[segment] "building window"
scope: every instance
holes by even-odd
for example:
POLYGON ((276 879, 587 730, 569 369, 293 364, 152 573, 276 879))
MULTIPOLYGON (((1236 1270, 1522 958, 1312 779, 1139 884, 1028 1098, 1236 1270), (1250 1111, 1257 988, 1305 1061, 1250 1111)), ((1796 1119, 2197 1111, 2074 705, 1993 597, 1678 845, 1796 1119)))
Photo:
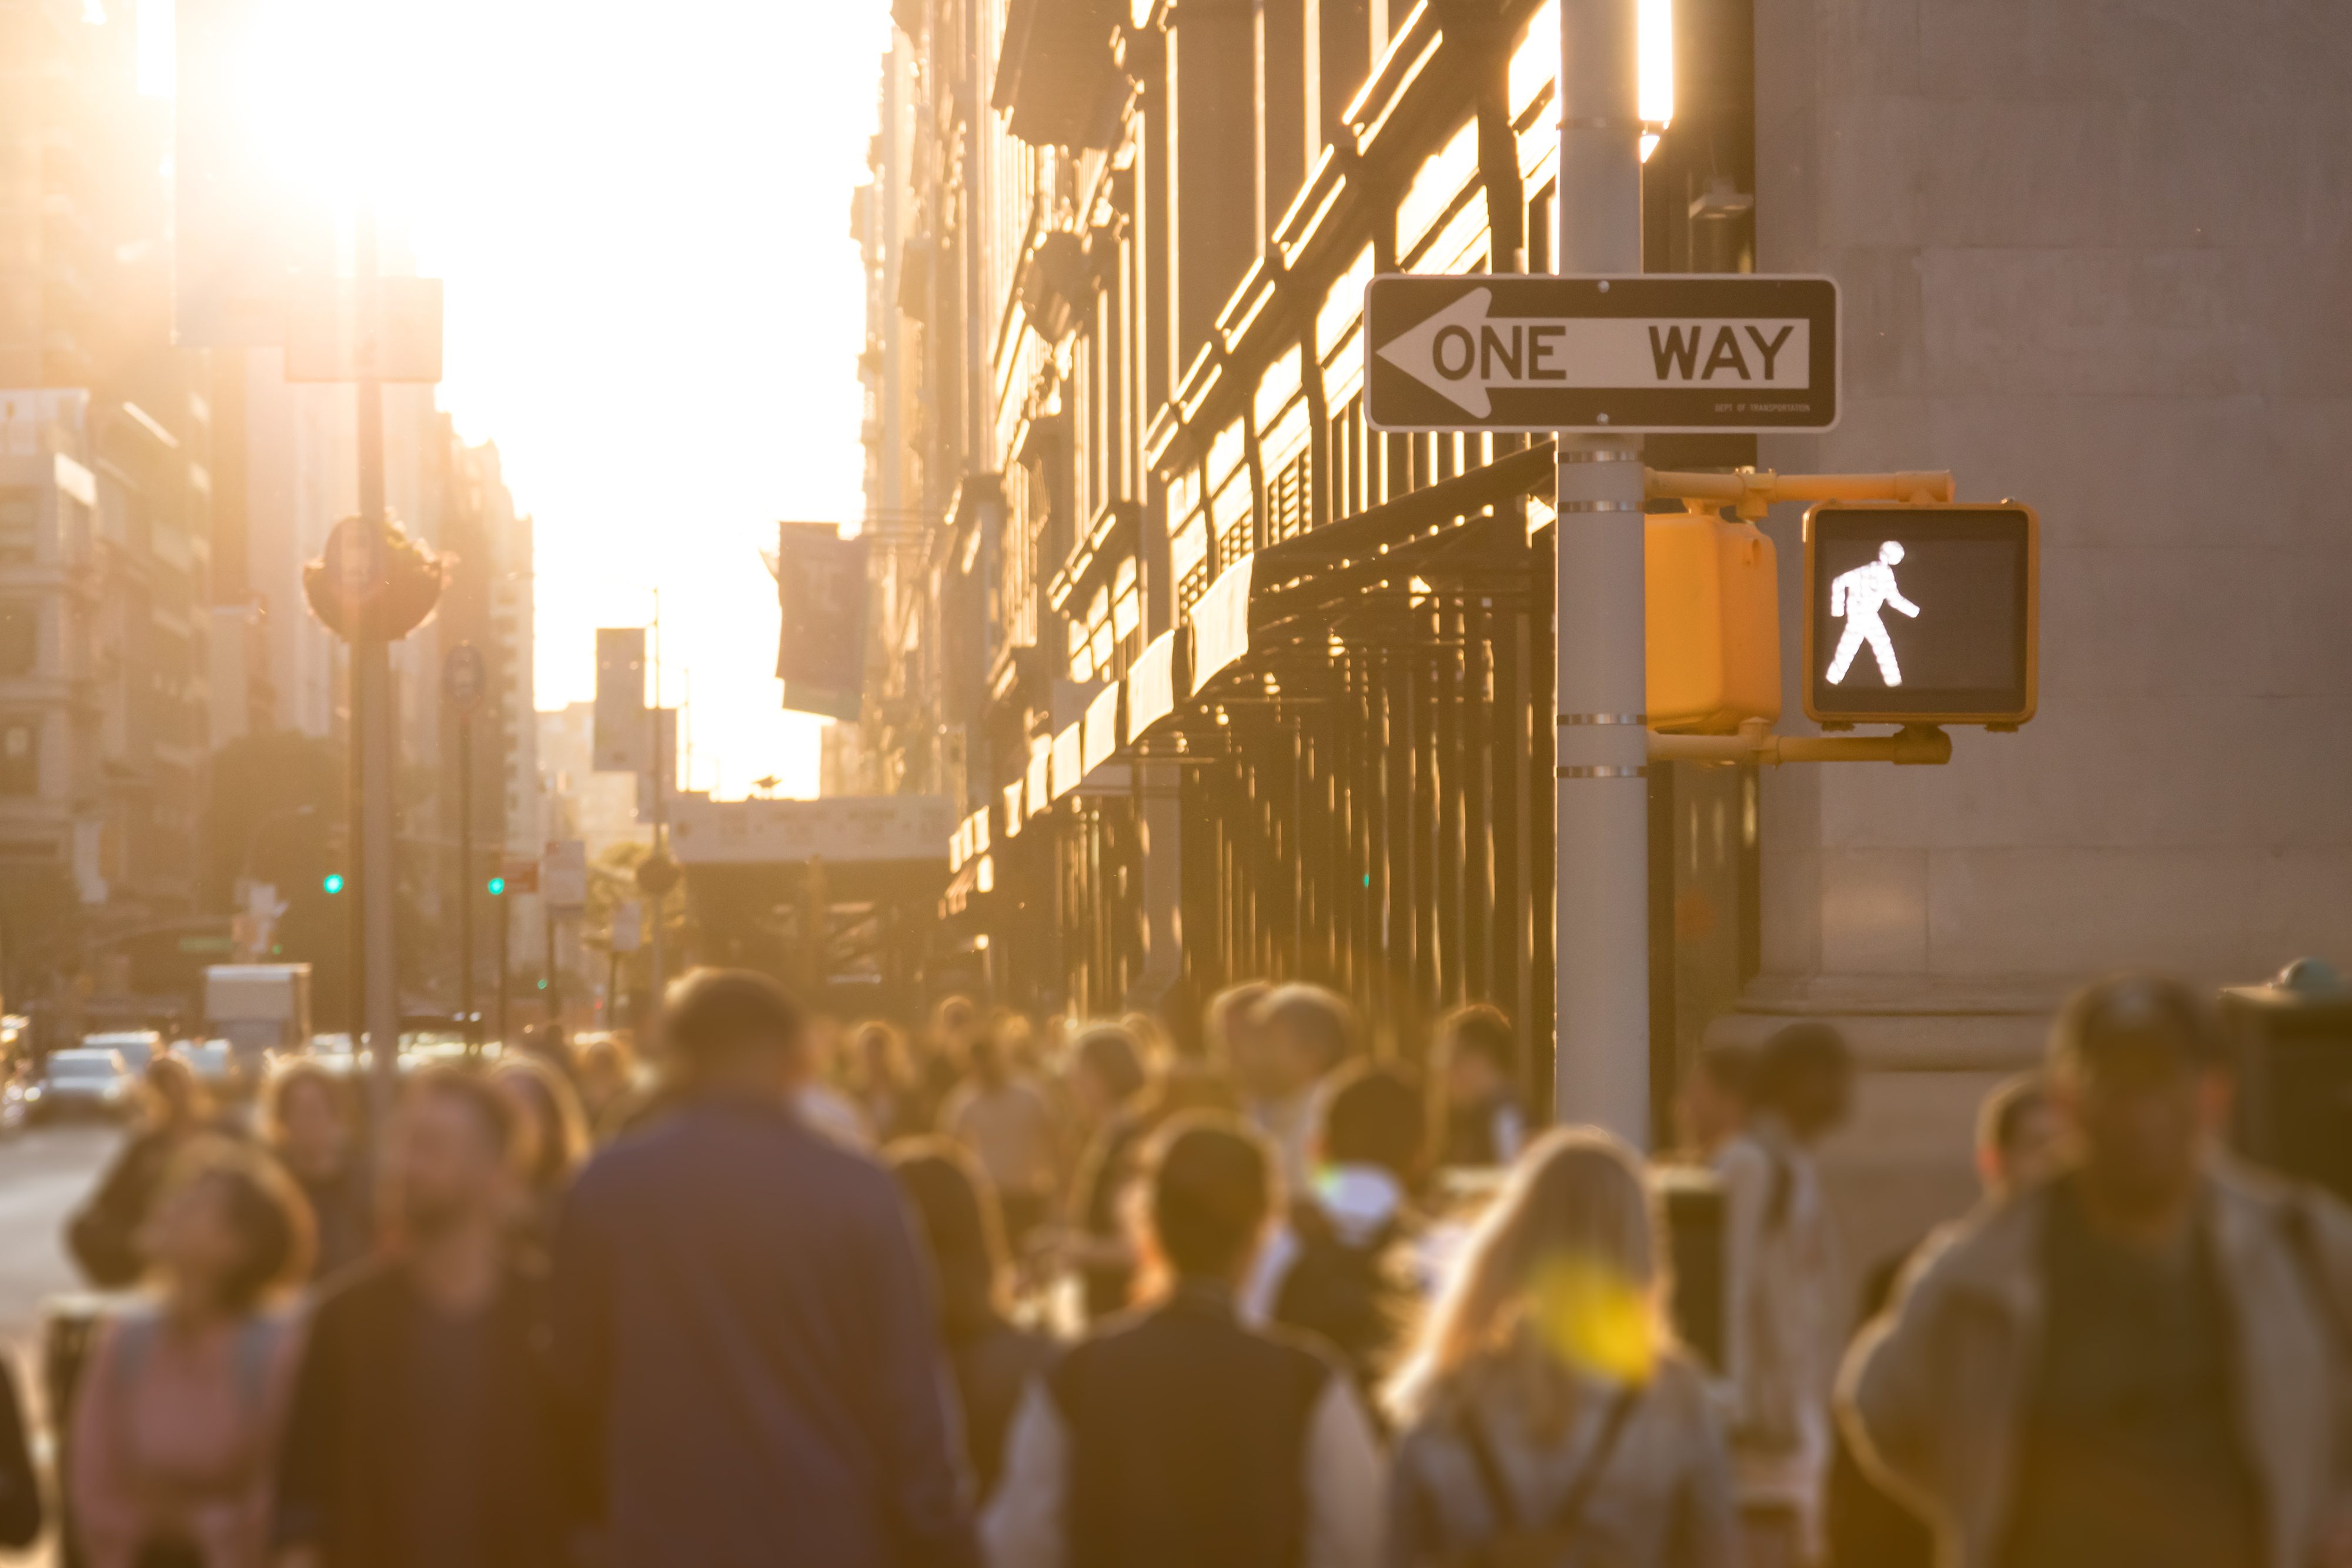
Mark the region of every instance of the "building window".
POLYGON ((39 514, 39 492, 30 487, 0 488, 0 564, 29 564, 35 559, 39 514))
POLYGON ((0 602, 0 675, 25 675, 33 674, 37 664, 38 610, 35 602, 20 601, 0 602))
POLYGON ((38 720, 30 718, 17 718, 0 721, 0 797, 25 797, 37 795, 39 788, 38 745, 38 720))

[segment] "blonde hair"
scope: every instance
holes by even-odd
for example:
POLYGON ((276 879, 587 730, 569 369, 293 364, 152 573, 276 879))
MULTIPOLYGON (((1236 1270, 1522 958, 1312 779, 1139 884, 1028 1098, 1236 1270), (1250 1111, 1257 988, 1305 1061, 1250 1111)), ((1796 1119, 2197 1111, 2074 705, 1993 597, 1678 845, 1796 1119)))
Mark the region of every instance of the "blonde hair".
POLYGON ((1664 1293, 1658 1214, 1638 1155, 1617 1137, 1593 1127, 1554 1130, 1531 1147, 1517 1163, 1499 1197, 1477 1224, 1387 1393, 1389 1405, 1402 1421, 1414 1420, 1483 1364, 1507 1362, 1509 1378, 1530 1402, 1530 1415, 1538 1429, 1559 1430, 1575 1400, 1571 1365, 1528 1329, 1538 1292, 1548 1276, 1562 1269, 1589 1270, 1630 1291, 1635 1303, 1638 1359, 1645 1363, 1672 1341, 1660 1304, 1664 1293))

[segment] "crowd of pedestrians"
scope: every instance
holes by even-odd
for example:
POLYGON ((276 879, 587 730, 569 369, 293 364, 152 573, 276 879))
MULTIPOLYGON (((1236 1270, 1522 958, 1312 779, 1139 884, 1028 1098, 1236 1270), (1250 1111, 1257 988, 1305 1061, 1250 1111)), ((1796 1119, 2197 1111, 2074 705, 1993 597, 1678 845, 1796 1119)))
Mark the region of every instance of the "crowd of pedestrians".
MULTIPOLYGON (((73 1531, 90 1568, 429 1568, 770 1563, 960 1568, 1904 1568, 1937 1561, 1965 1568, 2294 1568, 2352 1563, 2352 1221, 2331 1198, 2244 1169, 2221 1149, 2229 1065, 2218 1025, 2195 992, 2153 978, 2091 987, 2058 1019, 2046 1070, 2000 1086, 1979 1123, 1980 1207, 1899 1259, 1866 1260, 1854 1305, 1818 1151, 1853 1111, 1854 1064, 1834 1029, 1801 1021, 1754 1049, 1709 1047, 1682 1076, 1674 1159, 1708 1173, 1720 1300, 1680 1295, 1652 1165, 1600 1130, 1540 1127, 1509 1019, 1486 1006, 1447 1015, 1422 1050, 1377 1057, 1348 1002, 1308 984, 1238 986, 1210 1001, 1193 1051, 1171 1047, 1192 1020, 1035 1021, 948 998, 918 1030, 812 1019, 762 977, 701 970, 673 988, 648 1071, 614 1040, 574 1053, 546 1035, 481 1071, 443 1065, 413 1075, 380 1139, 368 1136, 343 1080, 298 1059, 267 1085, 256 1139, 226 1124, 166 1059, 150 1071, 152 1111, 68 1231, 93 1281, 142 1291, 91 1343, 62 1454, 73 1531)), ((0 1419, 0 1542, 39 1527, 19 1424, 0 1419)))

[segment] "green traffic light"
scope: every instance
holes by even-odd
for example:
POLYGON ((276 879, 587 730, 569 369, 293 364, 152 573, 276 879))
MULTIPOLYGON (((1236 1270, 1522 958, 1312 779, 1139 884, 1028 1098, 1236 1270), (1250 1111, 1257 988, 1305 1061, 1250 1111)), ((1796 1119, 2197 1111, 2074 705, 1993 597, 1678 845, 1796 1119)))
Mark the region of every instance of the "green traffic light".
POLYGON ((506 890, 506 880, 502 877, 491 877, 487 883, 488 894, 494 897, 501 896, 506 890))
POLYGON ((345 887, 345 878, 340 873, 329 873, 324 878, 322 883, 324 892, 330 895, 339 894, 345 887))
POLYGON ((537 989, 543 991, 548 988, 549 982, 544 978, 541 978, 537 983, 537 989))

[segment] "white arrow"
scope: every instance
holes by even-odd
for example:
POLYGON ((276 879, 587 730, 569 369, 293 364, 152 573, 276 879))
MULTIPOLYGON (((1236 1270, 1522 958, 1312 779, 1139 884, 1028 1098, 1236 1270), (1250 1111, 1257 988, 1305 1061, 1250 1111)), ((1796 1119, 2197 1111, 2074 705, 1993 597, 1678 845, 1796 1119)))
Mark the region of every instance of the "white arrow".
POLYGON ((1651 389, 1688 386, 1792 389, 1810 385, 1810 323, 1802 319, 1577 317, 1489 318, 1492 290, 1480 287, 1375 350, 1378 355, 1480 421, 1490 416, 1493 389, 1651 389))

